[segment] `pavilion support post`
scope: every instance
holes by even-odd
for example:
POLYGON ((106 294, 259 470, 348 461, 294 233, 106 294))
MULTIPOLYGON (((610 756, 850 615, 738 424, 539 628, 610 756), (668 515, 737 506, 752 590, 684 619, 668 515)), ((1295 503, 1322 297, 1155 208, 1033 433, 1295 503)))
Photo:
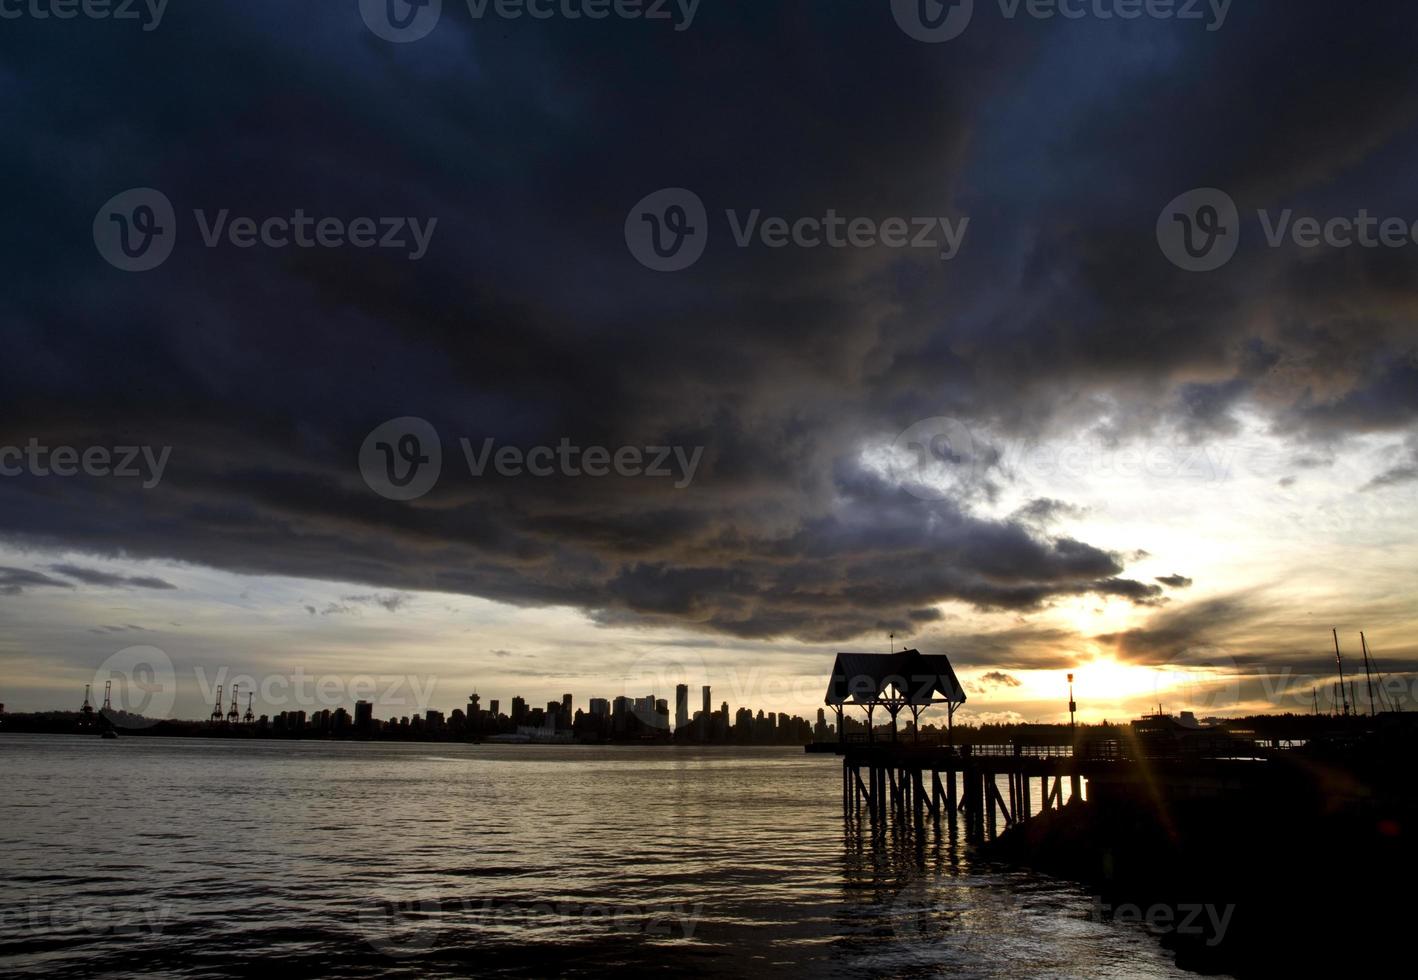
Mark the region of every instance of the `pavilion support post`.
POLYGON ((993 841, 996 837, 996 828, 997 816, 995 807, 998 793, 995 783, 995 774, 987 771, 984 775, 984 784, 982 788, 986 798, 986 813, 987 817, 986 834, 986 839, 993 841))
POLYGON ((877 766, 873 765, 871 775, 873 790, 875 822, 879 833, 885 816, 884 769, 877 766))
POLYGON ((962 805, 964 814, 966 839, 971 842, 976 839, 978 825, 977 820, 976 801, 974 793, 975 774, 971 772, 962 772, 962 805))
POLYGON ((868 780, 870 788, 869 806, 873 828, 879 832, 881 801, 881 796, 879 782, 879 770, 874 764, 869 766, 868 773, 868 780))
POLYGON ((957 831, 958 817, 958 811, 956 777, 955 769, 947 770, 947 790, 948 824, 949 830, 953 833, 957 831))
POLYGON ((890 771, 883 765, 879 771, 879 778, 882 789, 882 822, 884 827, 890 816, 890 812, 894 805, 894 788, 891 783, 890 771))
POLYGON ((872 804, 873 821, 876 825, 876 830, 881 831, 882 822, 886 817, 886 795, 883 791, 886 782, 885 775, 882 771, 881 766, 872 766, 872 804))
MULTIPOLYGON (((867 788, 862 779, 860 765, 854 771, 858 802, 857 807, 858 815, 861 811, 864 802, 870 818, 874 823, 875 817, 874 809, 875 803, 872 793, 867 788)), ((870 778, 872 770, 868 769, 868 777, 870 778)))
POLYGON ((859 771, 858 778, 859 791, 862 795, 865 803, 868 820, 874 829, 877 822, 876 806, 877 802, 875 793, 874 770, 869 764, 866 773, 866 782, 864 786, 859 771))

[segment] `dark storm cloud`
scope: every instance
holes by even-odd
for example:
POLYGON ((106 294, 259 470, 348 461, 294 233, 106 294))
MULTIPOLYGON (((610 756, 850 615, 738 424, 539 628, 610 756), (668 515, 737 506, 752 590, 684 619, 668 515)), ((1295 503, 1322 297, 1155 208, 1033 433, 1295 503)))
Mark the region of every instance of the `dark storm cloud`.
POLYGON ((6 132, 26 134, 24 151, 0 156, 12 287, 0 299, 8 356, 0 364, 0 444, 173 446, 160 486, 22 476, 0 480, 0 534, 22 543, 359 583, 371 589, 430 589, 590 610, 599 621, 684 625, 744 637, 848 638, 866 631, 919 631, 942 601, 1025 612, 1088 593, 1156 605, 1162 588, 1127 577, 1128 557, 1047 530, 1074 505, 1044 500, 1007 520, 974 513, 1006 480, 989 451, 963 500, 914 499, 860 461, 863 444, 886 444, 916 420, 944 414, 1022 437, 1089 429, 1119 440, 1168 427, 1196 440, 1233 429, 1238 406, 1254 405, 1301 441, 1408 427, 1418 415, 1410 315, 1417 262, 1401 256, 1268 253, 1250 237, 1235 263, 1203 282, 1168 265, 1151 239, 1160 206, 1190 186, 1223 185, 1246 207, 1288 206, 1418 213, 1411 182, 1418 73, 1406 48, 1418 15, 1409 3, 1371 3, 1340 18, 1323 5, 1249 3, 1213 35, 1167 22, 979 22, 950 46, 919 45, 898 31, 885 5, 709 4, 681 35, 623 22, 469 24, 452 6, 432 37, 400 47, 373 38, 350 5, 186 5, 150 35, 9 25, 1 42, 6 132), (966 247, 953 263, 879 250, 734 249, 722 217, 726 207, 782 215, 972 215, 966 247), (367 251, 203 249, 190 215, 195 207, 244 215, 437 216, 439 232, 418 264, 367 251), (462 436, 514 445, 705 446, 704 464, 688 489, 628 478, 469 479, 455 444, 462 436), (652 274, 626 253, 621 226, 635 201, 664 185, 694 188, 715 221, 705 259, 683 274, 652 274), (98 205, 133 185, 164 189, 183 223, 174 257, 156 271, 131 276, 104 265, 88 235, 98 205), (375 497, 353 464, 372 427, 403 414, 428 418, 444 439, 444 477, 430 496, 409 505, 375 497))
POLYGON ((1366 491, 1378 490, 1400 486, 1418 481, 1418 437, 1410 437, 1407 442, 1406 449, 1401 457, 1385 470, 1365 484, 1362 489, 1366 491))
POLYGON ((1146 626, 1119 633, 1095 636, 1095 640, 1107 648, 1117 660, 1143 664, 1213 662, 1219 650, 1238 663, 1254 659, 1254 653, 1240 640, 1245 632, 1265 620, 1270 612, 1270 604, 1257 594, 1242 593, 1205 600, 1186 607, 1166 610, 1153 616, 1146 626))
POLYGON ((984 688, 1009 687, 1018 687, 1022 684, 1018 679, 1009 674, 999 671, 990 671, 981 675, 978 680, 979 685, 984 688))
POLYGON ((1008 629, 985 633, 949 634, 929 638, 930 643, 946 652, 955 663, 987 664, 1001 670, 1066 670, 1075 668, 1080 660, 1077 650, 1079 636, 1070 630, 1026 623, 1008 629))
POLYGON ((350 615, 360 614, 364 609, 373 606, 379 607, 390 613, 396 612, 407 605, 410 597, 397 593, 343 595, 338 602, 329 602, 321 610, 311 605, 302 606, 311 616, 350 615))
POLYGON ((0 596, 11 596, 18 595, 28 588, 41 587, 73 588, 72 584, 26 569, 0 566, 0 596))
POLYGON ((1168 587, 1178 589, 1191 587, 1194 584, 1193 579, 1176 573, 1166 576, 1160 576, 1156 577, 1156 581, 1168 587))
POLYGON ((1413 482, 1418 479, 1418 464, 1406 464, 1401 466, 1393 467, 1373 479, 1366 484, 1364 489, 1375 489, 1413 482))
POLYGON ((383 594, 366 594, 341 596, 342 601, 348 603, 379 606, 388 612, 395 612, 406 605, 409 600, 408 596, 396 593, 387 593, 383 594))
POLYGON ((147 632, 146 628, 131 624, 125 624, 123 625, 108 625, 92 628, 88 632, 101 635, 115 633, 135 631, 147 632))
POLYGON ((1046 527, 1061 519, 1082 517, 1087 513, 1085 508, 1052 498, 1036 498, 1015 512, 1012 519, 1038 527, 1046 527))
POLYGON ((136 588, 160 590, 176 589, 176 586, 162 579, 151 576, 129 576, 71 564, 53 564, 48 567, 59 574, 86 584, 119 588, 136 588))

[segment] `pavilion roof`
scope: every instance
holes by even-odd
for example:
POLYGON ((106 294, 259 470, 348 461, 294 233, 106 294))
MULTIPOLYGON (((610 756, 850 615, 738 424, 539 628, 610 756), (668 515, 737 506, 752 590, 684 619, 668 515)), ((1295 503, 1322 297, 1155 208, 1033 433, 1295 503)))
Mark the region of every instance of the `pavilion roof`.
POLYGON ((943 703, 964 704, 966 697, 947 656, 943 654, 923 654, 913 648, 889 654, 838 652, 825 700, 828 705, 865 705, 894 703, 919 706, 943 703))

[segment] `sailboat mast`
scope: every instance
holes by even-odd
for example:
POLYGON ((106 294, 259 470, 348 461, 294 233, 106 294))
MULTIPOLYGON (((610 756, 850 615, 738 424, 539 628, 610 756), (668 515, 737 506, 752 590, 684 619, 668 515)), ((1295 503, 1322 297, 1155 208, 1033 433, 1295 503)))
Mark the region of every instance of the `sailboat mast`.
POLYGON ((1342 661, 1337 635, 1337 628, 1332 628, 1337 665, 1338 665, 1340 694, 1341 696, 1344 716, 1348 717, 1350 713, 1349 702, 1344 680, 1342 661))
POLYGON ((1370 663, 1365 636, 1363 631, 1360 632, 1366 678, 1366 683, 1371 711, 1371 716, 1377 714, 1372 680, 1370 669, 1370 663))

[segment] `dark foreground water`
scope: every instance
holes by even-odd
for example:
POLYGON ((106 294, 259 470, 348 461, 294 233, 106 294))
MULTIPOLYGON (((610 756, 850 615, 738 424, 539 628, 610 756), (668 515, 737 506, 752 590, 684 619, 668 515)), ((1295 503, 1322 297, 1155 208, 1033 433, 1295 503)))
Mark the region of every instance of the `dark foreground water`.
POLYGON ((948 840, 874 846, 843 830, 838 760, 787 749, 670 749, 205 741, 173 739, 0 736, 0 975, 171 976, 582 974, 665 967, 688 975, 1078 977, 1184 977, 1149 932, 1103 921, 1086 890, 1047 879, 976 866, 948 840))

